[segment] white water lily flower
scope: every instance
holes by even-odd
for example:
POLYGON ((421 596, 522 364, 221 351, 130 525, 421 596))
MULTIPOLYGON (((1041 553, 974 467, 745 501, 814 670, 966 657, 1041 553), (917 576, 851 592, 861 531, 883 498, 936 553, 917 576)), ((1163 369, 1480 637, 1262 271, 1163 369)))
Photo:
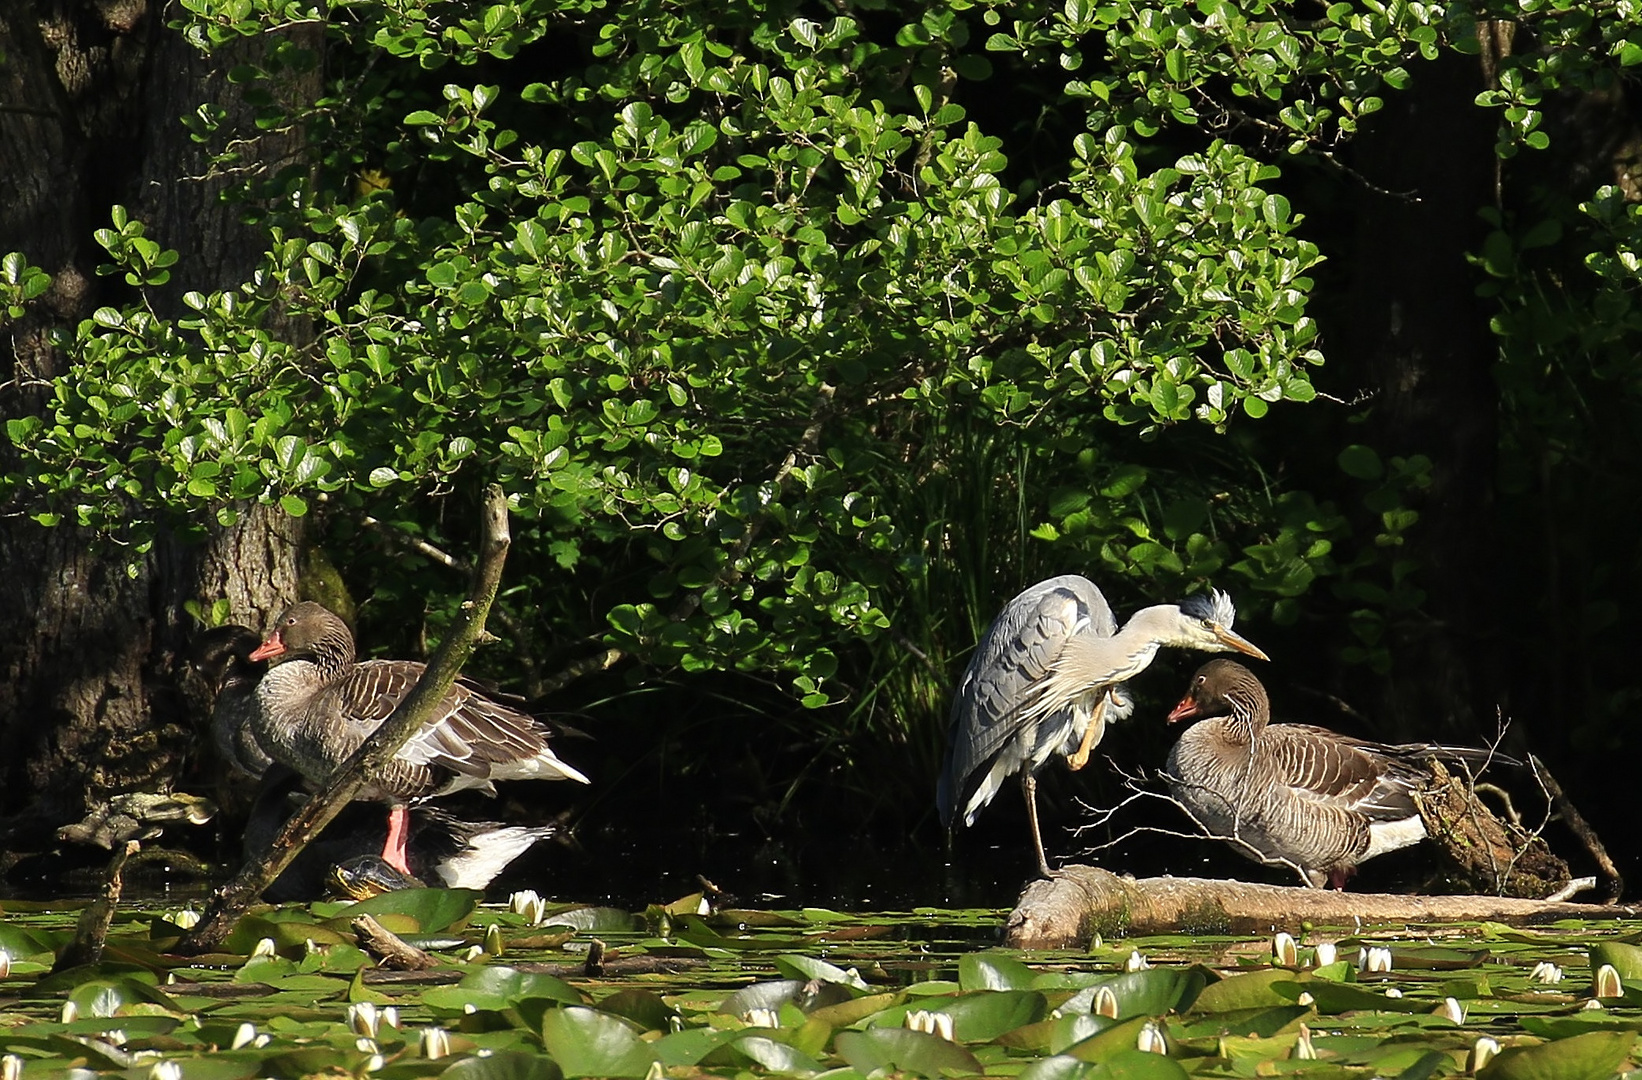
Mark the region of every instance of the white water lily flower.
POLYGON ((1453 997, 1446 997, 1440 1005, 1433 1011, 1437 1015, 1443 1016, 1451 1020, 1456 1024, 1464 1024, 1466 1019, 1466 1011, 1459 1001, 1453 997))
POLYGON ((372 1054, 376 1054, 379 1048, 374 1039, 365 1036, 361 1036, 356 1039, 356 1049, 363 1053, 372 1054))
POLYGON ((419 1030, 419 1044, 421 1056, 428 1060, 438 1060, 449 1055, 451 1051, 448 1031, 440 1027, 426 1027, 419 1030))
POLYGON ((1094 998, 1093 1007, 1094 1014, 1114 1019, 1118 1018, 1119 1010, 1119 1003, 1114 991, 1108 986, 1097 987, 1094 998))
POLYGON ((379 1009, 379 1019, 380 1023, 396 1030, 400 1030, 400 1021, 397 1006, 389 1005, 379 1009))
POLYGON ((154 1064, 148 1074, 149 1080, 182 1080, 183 1072, 181 1065, 174 1061, 162 1059, 154 1064))
POLYGON ((1603 1007, 1600 1001, 1593 999, 1587 1000, 1583 1007, 1584 1010, 1601 1010, 1603 1007))
POLYGON ((380 1019, 376 1005, 368 1000, 349 1005, 346 1012, 348 1027, 358 1035, 368 1038, 374 1038, 378 1030, 380 1019))
POLYGON ((0 1080, 20 1080, 23 1072, 24 1061, 20 1056, 9 1054, 0 1056, 0 1080))
POLYGON ((476 945, 470 946, 463 955, 463 962, 472 962, 484 957, 486 953, 483 945, 476 945))
POLYGON ((1298 963, 1298 948, 1295 940, 1292 935, 1286 932, 1279 932, 1272 938, 1272 947, 1273 961, 1275 965, 1285 967, 1296 967, 1298 963))
POLYGON ((1611 964, 1603 964, 1597 970, 1595 977, 1594 997, 1599 999, 1604 998, 1620 998, 1625 995, 1618 971, 1611 964))
POLYGON ((1315 966, 1324 966, 1335 963, 1337 959, 1337 946, 1331 942, 1320 942, 1314 948, 1314 956, 1315 966))
POLYGON ((502 956, 504 949, 503 940, 499 923, 490 923, 485 932, 483 948, 485 952, 493 956, 502 956))
POLYGON ((185 930, 194 928, 200 922, 200 914, 191 908, 186 908, 176 912, 166 915, 167 920, 180 928, 185 930))
POLYGON ((73 1000, 64 1001, 60 1015, 61 1022, 65 1024, 71 1023, 78 1018, 78 1006, 73 1000))
POLYGON ((749 1026, 765 1028, 780 1028, 779 1014, 773 1009, 759 1007, 751 1009, 742 1014, 742 1018, 749 1026))
POLYGON ((1303 1023, 1299 1028, 1299 1036, 1292 1054, 1292 1058, 1298 1060, 1317 1060, 1317 1052, 1313 1044, 1311 1030, 1303 1023))
POLYGON ((1126 962, 1125 967, 1127 972, 1133 972, 1145 970, 1149 970, 1152 966, 1142 955, 1138 950, 1133 950, 1126 962))
POLYGON ((0 979, 4 979, 10 975, 12 962, 12 958, 8 950, 0 949, 0 979))
POLYGON ((924 1032, 935 1035, 948 1041, 954 1041, 952 1016, 938 1011, 912 1010, 905 1015, 904 1026, 912 1030, 924 1032))
POLYGON ((535 926, 541 925, 545 917, 546 903, 535 891, 526 889, 515 892, 509 897, 508 907, 511 912, 523 916, 530 925, 535 926))
POLYGON ((1485 1035, 1478 1038, 1468 1054, 1466 1069, 1467 1075, 1474 1075, 1482 1069, 1492 1058, 1500 1052, 1501 1044, 1494 1038, 1485 1035))
POLYGON ((1393 986, 1391 987, 1386 987, 1383 992, 1386 997, 1395 999, 1399 999, 1403 997, 1403 993, 1401 989, 1393 986))
POLYGON ((1358 965, 1358 970, 1368 972, 1390 972, 1392 968, 1392 956, 1389 948, 1379 947, 1367 947, 1359 950, 1358 965))
POLYGON ((117 1047, 123 1046, 128 1040, 125 1032, 121 1029, 108 1029, 102 1033, 101 1039, 110 1045, 117 1047))
POLYGON ((1308 991, 1302 991, 1296 999, 1296 1003, 1302 1006, 1309 1007, 1315 1003, 1315 998, 1308 991))
POLYGON ((258 1034, 253 1023, 246 1021, 240 1024, 236 1030, 230 1048, 236 1050, 248 1047, 259 1048, 267 1044, 271 1040, 270 1036, 258 1034))
POLYGON ((276 955, 276 945, 272 938, 264 937, 258 941, 250 954, 251 958, 272 957, 276 955))
POLYGON ((1166 1037, 1155 1022, 1148 1021, 1140 1030, 1137 1040, 1137 1048, 1142 1051, 1163 1054, 1167 1053, 1166 1037))
POLYGON ((1546 961, 1541 961, 1534 966, 1529 975, 1530 980, 1536 982, 1544 984, 1556 984, 1561 982, 1564 974, 1562 969, 1556 964, 1546 961))
POLYGON ((383 1055, 376 1053, 363 1064, 362 1071, 368 1073, 379 1071, 385 1066, 386 1061, 383 1055))

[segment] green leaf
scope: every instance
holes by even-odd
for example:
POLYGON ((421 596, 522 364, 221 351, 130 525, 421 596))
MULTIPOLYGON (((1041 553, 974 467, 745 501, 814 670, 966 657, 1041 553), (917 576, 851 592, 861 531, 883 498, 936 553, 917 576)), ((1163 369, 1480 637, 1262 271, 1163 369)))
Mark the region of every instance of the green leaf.
POLYGON ((1372 481, 1379 480, 1383 475, 1383 465, 1377 452, 1366 445, 1354 444, 1341 451, 1338 457, 1338 465, 1348 475, 1361 480, 1372 481))
POLYGON ((1572 1037, 1536 1046, 1510 1048, 1502 1051, 1476 1074, 1480 1080, 1605 1080, 1619 1072, 1627 1061, 1637 1033, 1633 1031, 1601 1031, 1572 1037))
POLYGON ((938 1078, 947 1070, 976 1075, 982 1071, 980 1064, 969 1051, 935 1035, 903 1028, 878 1027, 862 1031, 842 1031, 836 1036, 835 1045, 838 1055, 861 1073, 884 1072, 901 1072, 923 1077, 938 1078))
POLYGON ((658 1060, 647 1044, 621 1019, 586 1007, 568 1006, 547 1012, 542 1019, 542 1036, 544 1048, 567 1077, 597 1077, 644 1078, 658 1060))
POLYGON ((983 952, 965 954, 959 958, 959 984, 965 991, 1029 989, 1036 978, 1036 973, 1019 960, 1002 953, 983 952))

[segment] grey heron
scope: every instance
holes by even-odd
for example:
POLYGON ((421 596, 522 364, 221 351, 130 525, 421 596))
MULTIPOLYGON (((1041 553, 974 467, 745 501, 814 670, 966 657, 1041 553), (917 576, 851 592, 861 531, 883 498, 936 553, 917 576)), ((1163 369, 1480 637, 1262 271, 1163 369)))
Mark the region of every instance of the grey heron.
POLYGON ((1011 775, 1021 777, 1040 874, 1050 875, 1038 823, 1035 775, 1056 752, 1066 757, 1074 770, 1083 768, 1109 717, 1122 720, 1134 708, 1120 683, 1146 669, 1161 646, 1240 652, 1265 660, 1264 652, 1231 630, 1236 613, 1228 595, 1218 591, 1140 610, 1120 630, 1099 588, 1079 575, 1063 575, 1032 585, 1008 603, 983 635, 959 684, 950 716, 947 760, 938 786, 937 803, 943 823, 949 830, 958 816, 969 826, 1011 775))

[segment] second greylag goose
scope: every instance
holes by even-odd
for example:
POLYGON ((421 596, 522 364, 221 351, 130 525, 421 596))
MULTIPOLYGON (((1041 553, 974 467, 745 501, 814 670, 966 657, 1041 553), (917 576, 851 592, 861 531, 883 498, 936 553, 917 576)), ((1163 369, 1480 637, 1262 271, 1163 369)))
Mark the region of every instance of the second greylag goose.
POLYGON ((1420 744, 1390 745, 1352 738, 1317 726, 1290 723, 1270 724, 1270 701, 1260 681, 1244 665, 1218 658, 1199 668, 1183 698, 1168 715, 1169 723, 1196 718, 1169 753, 1166 778, 1174 796, 1209 834, 1233 842, 1240 852, 1257 861, 1291 866, 1310 887, 1340 886, 1361 861, 1416 843, 1427 835, 1413 794, 1432 783, 1431 760, 1461 761, 1480 766, 1491 760, 1508 760, 1483 749, 1420 744))
POLYGON ((1062 575, 1036 584, 1013 598, 987 629, 959 683, 950 715, 947 758, 937 788, 937 806, 948 830, 959 817, 968 826, 1011 776, 1021 777, 1039 872, 1050 875, 1037 818, 1035 776, 1056 752, 1066 757, 1074 770, 1082 767, 1109 718, 1125 718, 1133 707, 1120 684, 1148 667, 1161 646, 1240 652, 1265 660, 1265 654, 1231 629, 1236 614, 1229 596, 1218 591, 1140 610, 1120 630, 1107 602, 1095 584, 1078 575, 1062 575))
POLYGON ((195 636, 191 650, 191 662, 212 687, 215 697, 211 726, 213 743, 232 780, 258 779, 273 761, 257 740, 254 729, 257 707, 255 693, 267 665, 250 659, 261 643, 261 636, 247 627, 230 624, 209 629, 195 636))
MULTIPOLYGON (((356 660, 353 636, 342 619, 315 602, 300 602, 285 611, 250 660, 269 660, 273 665, 257 687, 256 738, 271 756, 315 784, 323 783, 393 711, 419 680, 425 665, 411 660, 356 660)), ((369 779, 357 798, 386 802, 390 805, 389 828, 381 858, 402 873, 411 873, 405 856, 408 802, 472 787, 494 794, 493 780, 529 779, 590 781, 555 755, 541 726, 533 718, 488 698, 475 684, 461 679, 449 690, 432 720, 411 737, 385 769, 369 779)))

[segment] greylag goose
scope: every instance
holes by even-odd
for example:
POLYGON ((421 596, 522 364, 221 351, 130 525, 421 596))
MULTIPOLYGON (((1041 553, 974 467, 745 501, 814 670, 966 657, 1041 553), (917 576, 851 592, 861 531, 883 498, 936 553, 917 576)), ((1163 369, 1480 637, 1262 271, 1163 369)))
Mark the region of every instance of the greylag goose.
MULTIPOLYGON (((273 665, 257 686, 254 734, 273 759, 292 768, 312 784, 321 784, 385 720, 421 677, 425 665, 411 660, 356 660, 353 636, 340 618, 316 602, 300 602, 285 611, 250 660, 269 660, 273 665)), ((369 779, 357 798, 389 803, 389 830, 381 857, 397 871, 411 873, 405 856, 408 802, 472 787, 494 795, 493 780, 536 779, 590 781, 555 755, 542 728, 530 717, 491 699, 470 681, 460 680, 447 694, 433 719, 409 739, 382 773, 369 779)))
MULTIPOLYGON (((483 889, 520 855, 541 840, 564 834, 563 824, 555 821, 529 826, 470 820, 424 804, 409 808, 407 852, 408 875, 388 867, 384 872, 380 855, 386 835, 380 815, 355 813, 365 807, 348 808, 312 843, 302 851, 263 896, 272 903, 317 899, 331 881, 365 880, 374 884, 384 880, 396 889, 430 884, 437 887, 483 889)), ((266 773, 244 831, 245 857, 253 857, 265 849, 294 810, 305 787, 301 777, 287 767, 276 764, 266 773)))
POLYGON ((253 728, 257 709, 255 691, 268 665, 249 659, 261 644, 261 636, 247 627, 229 624, 206 630, 195 637, 191 649, 191 661, 216 693, 211 723, 213 744, 233 780, 260 778, 273 761, 257 740, 253 728))
POLYGON ((1265 653, 1230 629, 1236 616, 1230 597, 1218 591, 1140 610, 1120 630, 1099 588, 1079 575, 1064 575, 1038 583, 1012 599, 989 626, 960 681, 950 716, 947 757, 936 794, 942 823, 950 830, 959 814, 969 826, 1010 776, 1021 778, 1039 872, 1046 877, 1050 874, 1041 838, 1035 798, 1036 774, 1055 753, 1065 756, 1074 770, 1083 768, 1108 719, 1123 719, 1134 708, 1121 683, 1147 668, 1162 645, 1216 652, 1234 650, 1265 660, 1265 653))
POLYGON ((1249 859, 1293 868, 1308 886, 1340 888, 1361 861, 1417 843, 1427 835, 1413 795, 1432 782, 1431 760, 1459 761, 1478 766, 1508 760, 1483 749, 1421 744, 1390 745, 1353 738, 1320 727, 1292 723, 1270 724, 1270 701, 1262 684, 1245 666, 1227 659, 1214 659, 1196 671, 1185 695, 1168 715, 1169 723, 1195 718, 1168 755, 1166 779, 1174 796, 1210 835, 1231 841, 1249 859))

